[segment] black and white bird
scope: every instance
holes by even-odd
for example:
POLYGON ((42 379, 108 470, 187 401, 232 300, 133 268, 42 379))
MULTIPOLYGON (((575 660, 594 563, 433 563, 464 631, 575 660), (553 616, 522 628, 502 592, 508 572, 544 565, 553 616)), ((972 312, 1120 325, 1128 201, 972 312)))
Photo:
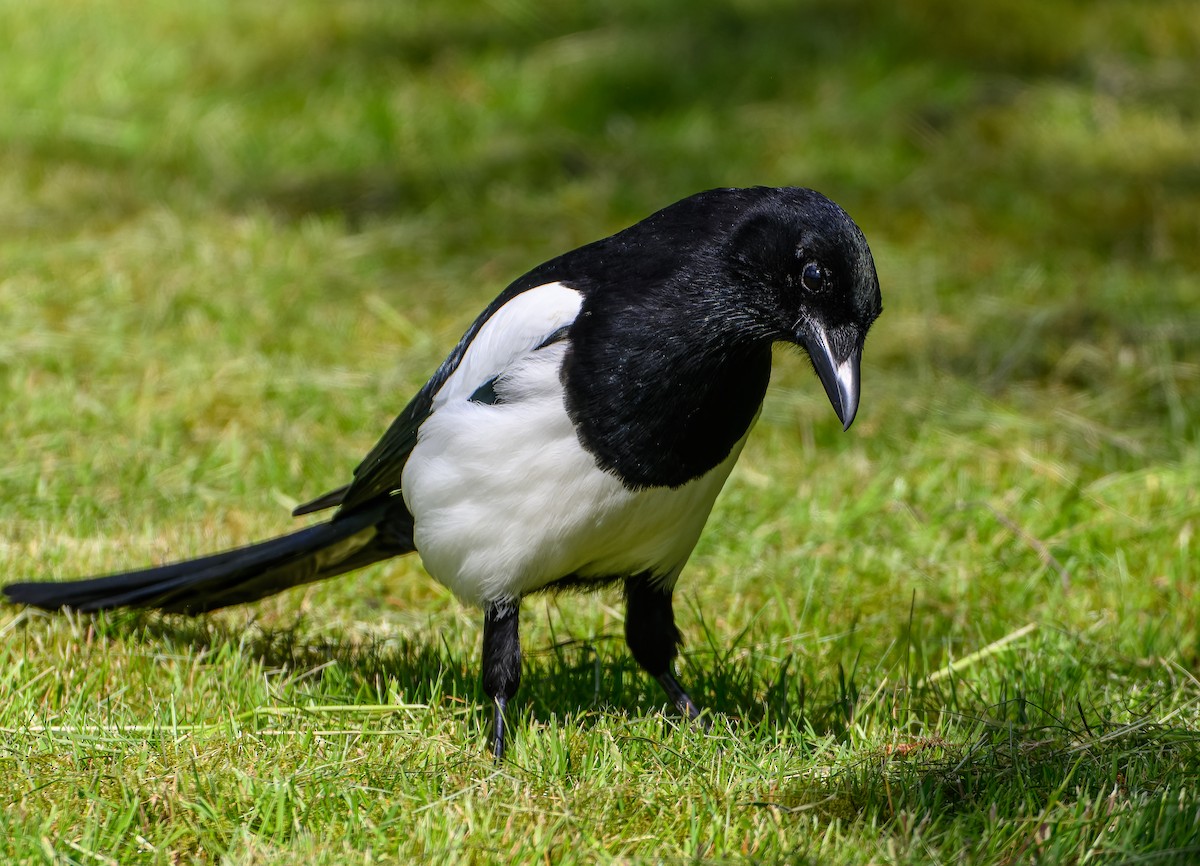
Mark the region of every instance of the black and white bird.
POLYGON ((503 756, 506 706, 517 690, 522 670, 518 620, 521 598, 540 591, 619 584, 625 593, 625 637, 636 662, 659 681, 680 713, 695 718, 699 710, 672 673, 680 639, 671 598, 676 582, 760 411, 771 369, 773 343, 792 343, 805 349, 841 423, 848 429, 858 409, 860 357, 867 331, 882 309, 874 261, 862 231, 840 207, 816 191, 799 188, 712 189, 689 197, 618 233, 552 259, 519 278, 490 303, 355 471, 351 483, 296 509, 296 516, 336 507, 330 520, 275 539, 202 558, 122 574, 62 583, 15 583, 3 588, 10 600, 40 607, 91 611, 126 606, 195 614, 253 600, 402 554, 418 551, 427 571, 464 602, 483 610, 483 688, 494 703, 493 751, 503 756))

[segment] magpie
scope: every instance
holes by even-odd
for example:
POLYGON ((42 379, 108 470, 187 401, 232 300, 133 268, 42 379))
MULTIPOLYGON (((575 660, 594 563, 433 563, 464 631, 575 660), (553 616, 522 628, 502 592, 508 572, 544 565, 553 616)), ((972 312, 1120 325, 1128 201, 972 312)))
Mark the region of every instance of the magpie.
POLYGON ((859 406, 861 354, 868 329, 882 310, 874 260, 862 232, 843 209, 813 189, 759 187, 714 189, 690 196, 621 231, 550 260, 517 279, 490 303, 353 473, 350 483, 294 509, 297 516, 335 508, 330 519, 284 536, 201 558, 86 580, 12 583, 3 588, 9 600, 48 609, 150 608, 191 615, 240 604, 415 550, 429 574, 483 614, 482 685, 494 708, 491 748, 498 760, 505 754, 505 708, 516 694, 521 676, 519 609, 522 598, 536 592, 621 585, 626 605, 625 638, 633 657, 663 688, 680 714, 695 719, 700 711, 672 672, 681 637, 673 616, 673 588, 762 407, 776 342, 804 349, 844 429, 849 428, 859 406))

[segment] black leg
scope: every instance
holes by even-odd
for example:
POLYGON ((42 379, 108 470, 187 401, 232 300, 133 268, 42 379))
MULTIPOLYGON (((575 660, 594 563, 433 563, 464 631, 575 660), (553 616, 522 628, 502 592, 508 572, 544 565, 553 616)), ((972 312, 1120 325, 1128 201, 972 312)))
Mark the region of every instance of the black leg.
POLYGON ((639 575, 626 580, 625 589, 627 608, 625 630, 627 644, 639 665, 658 680, 680 713, 690 719, 698 718, 700 711, 676 679, 672 670, 672 664, 677 655, 681 637, 674 621, 671 592, 653 584, 647 576, 639 575))
POLYGON ((521 653, 519 633, 519 603, 514 601, 491 604, 486 610, 483 639, 483 687, 486 694, 493 700, 495 708, 492 747, 497 762, 503 758, 505 742, 505 708, 518 689, 521 675, 521 653))

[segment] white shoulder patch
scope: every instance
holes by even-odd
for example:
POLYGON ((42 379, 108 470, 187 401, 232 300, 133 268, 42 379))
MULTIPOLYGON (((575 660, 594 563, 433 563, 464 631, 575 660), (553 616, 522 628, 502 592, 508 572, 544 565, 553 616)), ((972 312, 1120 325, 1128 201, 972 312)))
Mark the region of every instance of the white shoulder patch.
POLYGON ((455 371, 448 378, 433 398, 434 409, 449 401, 469 398, 481 385, 499 375, 546 340, 556 330, 572 323, 578 315, 583 299, 579 292, 556 281, 532 288, 517 295, 493 313, 476 334, 455 371))

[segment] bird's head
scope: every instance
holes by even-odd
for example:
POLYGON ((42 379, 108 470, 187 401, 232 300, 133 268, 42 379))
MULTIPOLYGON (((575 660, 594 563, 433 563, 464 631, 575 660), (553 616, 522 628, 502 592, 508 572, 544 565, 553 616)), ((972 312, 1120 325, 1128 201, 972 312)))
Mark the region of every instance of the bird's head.
POLYGON ((862 231, 842 208, 816 191, 798 188, 761 189, 754 201, 741 211, 721 251, 728 279, 737 289, 740 317, 750 317, 745 324, 761 338, 800 345, 806 351, 845 430, 852 423, 858 408, 860 359, 867 331, 882 309, 881 294, 872 255, 862 231))

